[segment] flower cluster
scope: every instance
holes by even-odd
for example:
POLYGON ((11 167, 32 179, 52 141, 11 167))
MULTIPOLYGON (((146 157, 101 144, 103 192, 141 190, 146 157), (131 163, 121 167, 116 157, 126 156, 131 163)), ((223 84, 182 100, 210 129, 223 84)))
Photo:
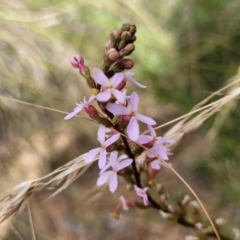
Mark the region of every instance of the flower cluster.
POLYGON ((142 88, 147 88, 133 78, 134 72, 127 71, 134 66, 133 60, 124 58, 129 55, 134 51, 135 47, 133 43, 136 39, 135 35, 136 29, 136 25, 124 24, 121 29, 114 30, 105 44, 106 52, 103 57, 103 64, 101 69, 95 67, 91 72, 85 64, 83 57, 78 54, 72 57, 71 62, 73 67, 79 69, 80 74, 86 79, 87 83, 91 89, 92 94, 88 100, 85 99, 74 108, 73 112, 70 113, 63 119, 68 120, 83 111, 100 124, 97 135, 100 146, 91 150, 86 154, 85 161, 86 164, 90 163, 97 159, 100 170, 99 176, 97 182, 98 187, 107 183, 111 192, 115 192, 118 186, 118 177, 123 176, 129 183, 133 184, 137 196, 142 198, 144 205, 148 206, 149 202, 147 193, 148 187, 143 187, 140 181, 140 174, 137 165, 141 166, 136 159, 144 152, 145 148, 149 149, 146 153, 146 158, 141 161, 145 166, 146 170, 159 170, 162 164, 162 160, 168 160, 169 153, 169 146, 173 141, 162 137, 158 137, 152 126, 157 123, 151 118, 138 112, 139 100, 139 96, 135 91, 128 96, 126 94, 128 82, 137 87, 142 88), (146 124, 151 135, 140 135, 139 123, 146 124), (135 144, 135 148, 131 148, 131 142, 135 144), (97 106, 93 105, 94 100, 97 106))

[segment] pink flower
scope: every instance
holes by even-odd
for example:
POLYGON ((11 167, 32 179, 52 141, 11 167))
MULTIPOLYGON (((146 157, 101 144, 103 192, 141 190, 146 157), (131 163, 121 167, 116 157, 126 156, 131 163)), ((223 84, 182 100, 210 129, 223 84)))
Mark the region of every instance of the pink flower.
MULTIPOLYGON (((175 141, 165 138, 161 137, 157 137, 154 128, 149 125, 148 124, 148 128, 151 136, 145 135, 140 135, 137 141, 138 143, 143 144, 151 149, 149 150, 164 160, 168 160, 169 151, 167 147, 167 145, 172 143, 175 141)), ((148 152, 145 154, 149 157, 154 157, 154 155, 148 152)))
POLYGON ((106 140, 105 139, 106 132, 106 128, 104 125, 100 125, 98 131, 98 141, 100 142, 101 146, 101 147, 90 150, 87 154, 84 162, 87 163, 89 163, 93 161, 95 157, 99 154, 99 160, 98 164, 100 169, 102 169, 106 164, 106 160, 107 150, 106 152, 107 147, 114 143, 115 142, 119 139, 120 135, 119 133, 115 134, 106 140))
POLYGON ((80 71, 81 72, 83 73, 85 68, 84 61, 83 57, 79 54, 77 54, 73 56, 70 60, 71 63, 74 68, 78 68, 80 71))
POLYGON ((117 73, 113 76, 112 80, 109 80, 105 74, 99 69, 98 68, 94 68, 93 71, 93 77, 96 83, 100 84, 102 87, 101 92, 96 95, 96 99, 101 102, 106 102, 110 99, 112 95, 121 103, 124 103, 125 101, 125 96, 122 92, 117 89, 118 85, 123 81, 124 75, 123 73, 117 73))
POLYGON ((137 110, 139 102, 139 98, 138 94, 135 92, 131 94, 130 99, 130 109, 122 105, 117 104, 113 103, 108 103, 106 107, 108 111, 116 115, 124 115, 129 121, 127 128, 127 133, 130 139, 134 141, 138 140, 139 134, 139 126, 137 120, 138 120, 149 125, 155 125, 156 123, 153 119, 144 115, 137 113, 137 110))
POLYGON ((127 167, 131 164, 133 160, 128 158, 122 160, 121 156, 118 160, 118 152, 116 151, 114 151, 110 153, 109 161, 110 161, 108 165, 103 169, 100 171, 100 175, 97 181, 97 186, 99 186, 104 185, 107 181, 109 184, 109 190, 113 193, 117 189, 118 183, 117 176, 117 172, 127 167), (110 168, 111 166, 112 170, 106 171, 109 166, 110 168))
POLYGON ((92 116, 94 112, 93 111, 93 107, 90 103, 95 97, 96 96, 92 95, 87 102, 85 96, 83 102, 79 102, 81 103, 79 104, 76 103, 77 107, 75 108, 74 108, 73 112, 69 113, 64 119, 64 120, 68 120, 75 116, 77 114, 81 111, 83 110, 84 111, 90 115, 91 116, 92 116))
POLYGON ((147 87, 139 83, 134 79, 131 77, 135 74, 132 72, 128 71, 124 73, 124 80, 127 81, 131 82, 132 83, 136 86, 141 88, 145 88, 147 87))
POLYGON ((146 186, 144 189, 140 188, 135 185, 134 184, 134 189, 137 195, 137 196, 141 197, 143 201, 145 206, 149 205, 148 204, 148 197, 146 193, 148 189, 146 186))

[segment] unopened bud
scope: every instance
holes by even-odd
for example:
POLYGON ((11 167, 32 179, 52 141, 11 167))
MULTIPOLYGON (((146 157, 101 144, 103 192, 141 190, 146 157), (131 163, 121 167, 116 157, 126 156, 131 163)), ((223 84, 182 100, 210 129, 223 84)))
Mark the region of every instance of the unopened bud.
POLYGON ((73 56, 70 60, 71 63, 74 68, 78 68, 80 71, 81 72, 83 73, 85 68, 84 61, 83 57, 79 54, 77 54, 73 56))
POLYGON ((175 217, 172 216, 172 214, 165 212, 161 210, 159 212, 160 214, 164 219, 171 220, 175 217))
POLYGON ((131 39, 132 36, 131 35, 128 31, 124 31, 121 35, 121 39, 125 41, 126 42, 131 39))
POLYGON ((129 28, 129 32, 133 35, 135 34, 137 30, 136 25, 131 25, 130 30, 129 28))
POLYGON ((225 224, 226 222, 227 221, 223 218, 219 218, 215 220, 215 223, 219 226, 221 226, 225 224))
POLYGON ((129 55, 134 51, 135 47, 136 46, 132 43, 128 43, 125 47, 120 50, 120 56, 123 56, 121 57, 129 55))
POLYGON ((133 68, 134 64, 133 60, 131 59, 123 59, 119 62, 123 67, 124 69, 129 70, 129 69, 133 68))
POLYGON ((134 43, 132 42, 136 41, 137 37, 134 35, 133 37, 132 35, 131 42, 134 43))
POLYGON ((116 40, 117 39, 119 38, 121 34, 121 30, 119 29, 117 29, 113 31, 113 34, 116 40))
POLYGON ((199 222, 195 224, 195 226, 199 231, 203 231, 204 229, 204 225, 200 222, 199 222))
POLYGON ((194 207, 195 209, 199 210, 200 206, 199 208, 199 203, 198 202, 194 200, 195 201, 191 201, 190 204, 190 206, 194 207))
POLYGON ((128 23, 126 23, 122 25, 122 29, 125 31, 129 31, 131 25, 128 23))
POLYGON ((183 199, 181 203, 182 205, 183 206, 189 205, 188 204, 190 201, 190 196, 188 195, 186 195, 183 199))
POLYGON ((116 62, 118 60, 119 56, 119 52, 114 48, 110 48, 107 52, 108 59, 112 61, 112 62, 116 62))

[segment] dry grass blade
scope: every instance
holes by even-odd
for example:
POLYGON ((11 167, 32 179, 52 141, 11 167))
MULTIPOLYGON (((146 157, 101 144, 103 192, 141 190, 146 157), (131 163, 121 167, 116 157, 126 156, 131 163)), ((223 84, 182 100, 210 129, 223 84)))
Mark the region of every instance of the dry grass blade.
POLYGON ((86 165, 84 162, 85 154, 84 154, 72 160, 66 164, 47 175, 37 179, 29 181, 24 182, 18 185, 13 189, 11 193, 1 200, 0 205, 0 221, 3 221, 12 215, 17 213, 23 203, 27 201, 31 195, 45 188, 53 188, 58 190, 51 196, 55 195, 67 187, 77 178, 87 170, 90 164, 86 165))
MULTIPOLYGON (((72 182, 83 174, 87 170, 90 165, 86 165, 84 162, 85 154, 72 160, 63 166, 59 168, 47 175, 41 178, 30 181, 24 182, 16 186, 10 194, 0 201, 0 220, 3 221, 7 218, 16 213, 17 213, 23 203, 27 201, 31 195, 45 188, 55 188, 57 189, 52 196, 56 195, 58 193, 69 186, 72 182)), ((187 114, 177 119, 158 127, 159 128, 167 125, 173 122, 177 122, 165 135, 166 137, 177 140, 172 147, 173 147, 181 141, 182 137, 190 132, 194 131, 200 127, 207 119, 215 113, 222 110, 225 106, 234 101, 239 97, 240 93, 240 88, 236 87, 230 91, 224 96, 218 100, 207 105, 194 110, 187 114), (194 117, 190 118, 193 114, 197 114, 194 117)), ((233 82, 239 82, 239 79, 238 79, 233 82)), ((233 83, 228 85, 233 85, 233 83)))

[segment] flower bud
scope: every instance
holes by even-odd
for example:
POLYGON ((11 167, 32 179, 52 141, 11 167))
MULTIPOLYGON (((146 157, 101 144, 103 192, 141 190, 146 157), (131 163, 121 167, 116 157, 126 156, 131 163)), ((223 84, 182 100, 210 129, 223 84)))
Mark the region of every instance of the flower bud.
POLYGON ((112 61, 112 62, 116 62, 118 60, 119 56, 119 52, 114 48, 110 48, 107 52, 108 59, 112 61))
POLYGON ((134 43, 132 42, 136 41, 136 39, 137 39, 135 35, 133 37, 132 35, 131 42, 134 43))
POLYGON ((121 64, 124 68, 125 69, 127 70, 133 68, 134 64, 133 60, 129 59, 124 59, 120 61, 121 64))
POLYGON ((128 23, 126 23, 122 25, 122 29, 125 31, 128 31, 130 29, 131 25, 128 23))
POLYGON ((129 28, 129 32, 133 35, 135 34, 137 30, 136 25, 131 25, 130 30, 129 28))
POLYGON ((131 35, 128 31, 124 31, 121 35, 121 39, 125 41, 126 42, 131 39, 132 36, 131 35))
POLYGON ((119 38, 121 34, 121 30, 119 29, 117 29, 113 31, 113 34, 116 40, 117 39, 119 38))
POLYGON ((80 71, 81 72, 83 73, 85 68, 84 61, 83 57, 79 54, 77 54, 73 56, 70 60, 71 63, 74 68, 78 68, 80 71))
POLYGON ((120 56, 123 56, 121 57, 129 55, 134 51, 135 47, 136 46, 132 43, 128 43, 124 48, 120 50, 120 56))
POLYGON ((187 206, 190 201, 190 196, 188 195, 186 195, 183 199, 181 203, 181 204, 183 207, 187 206))

